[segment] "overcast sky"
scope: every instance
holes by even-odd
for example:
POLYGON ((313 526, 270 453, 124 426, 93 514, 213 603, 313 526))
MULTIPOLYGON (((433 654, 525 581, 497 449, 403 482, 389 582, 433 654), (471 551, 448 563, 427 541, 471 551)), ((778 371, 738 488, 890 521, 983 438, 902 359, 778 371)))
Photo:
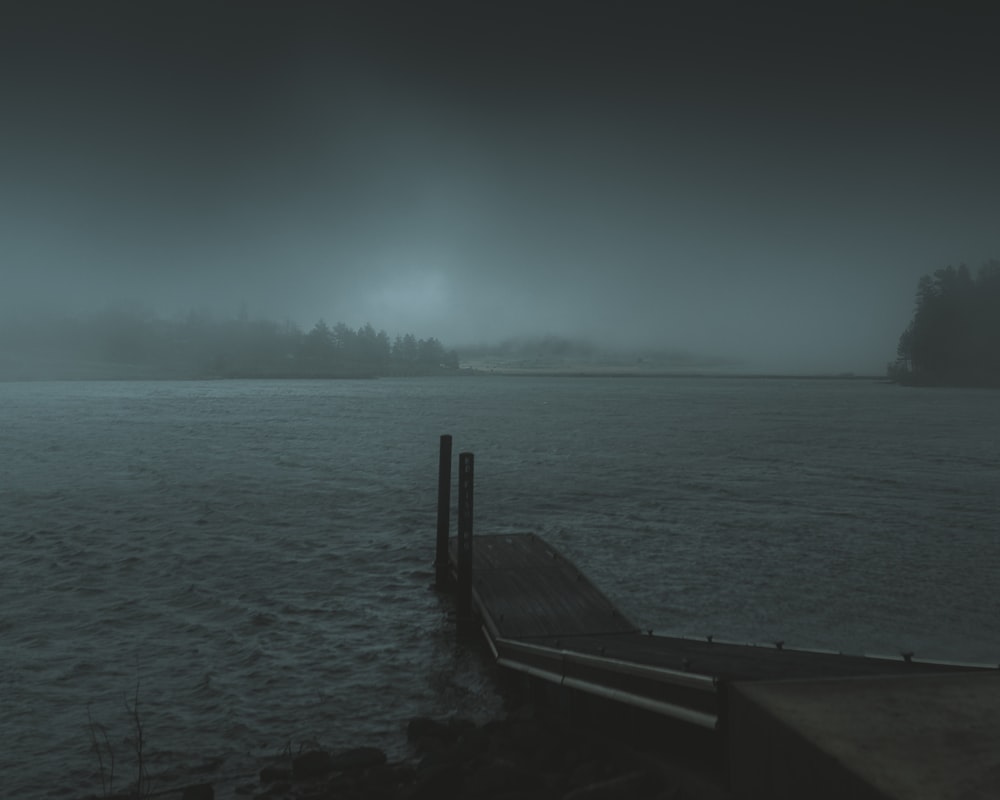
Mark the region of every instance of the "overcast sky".
POLYGON ((1000 98, 996 87, 998 19, 936 3, 793 4, 649 3, 405 3, 45 2, 6 12, 0 31, 0 268, 2 313, 93 309, 131 302, 165 315, 196 308, 295 321, 306 329, 320 318, 440 338, 449 346, 543 332, 740 358, 762 368, 882 371, 911 315, 918 277, 945 265, 1000 258, 1000 98))

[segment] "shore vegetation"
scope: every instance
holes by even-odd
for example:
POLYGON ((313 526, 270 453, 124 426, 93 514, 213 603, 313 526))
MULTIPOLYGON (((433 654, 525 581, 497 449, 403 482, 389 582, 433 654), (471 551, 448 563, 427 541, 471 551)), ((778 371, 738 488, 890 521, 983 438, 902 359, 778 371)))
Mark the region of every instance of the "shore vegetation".
POLYGON ((899 339, 896 359, 887 366, 888 377, 905 385, 944 386, 1000 387, 1000 261, 992 260, 981 266, 975 276, 964 263, 958 267, 949 266, 922 277, 918 283, 914 315, 899 339))
POLYGON ((293 323, 249 318, 245 312, 232 319, 219 320, 206 312, 193 311, 167 320, 149 312, 123 308, 110 308, 92 315, 8 323, 0 329, 0 380, 59 379, 324 378, 443 374, 458 370, 458 356, 434 337, 418 338, 410 332, 392 337, 368 323, 355 329, 342 322, 331 325, 322 319, 306 332, 293 323))

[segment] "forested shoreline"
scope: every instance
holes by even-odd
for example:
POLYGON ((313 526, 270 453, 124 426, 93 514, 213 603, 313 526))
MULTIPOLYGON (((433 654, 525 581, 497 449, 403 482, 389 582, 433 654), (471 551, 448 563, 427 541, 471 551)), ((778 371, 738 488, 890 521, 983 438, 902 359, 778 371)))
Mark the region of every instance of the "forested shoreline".
MULTIPOLYGON (((151 312, 114 307, 90 315, 10 320, 0 325, 0 380, 116 378, 312 378, 410 376, 458 373, 459 353, 445 348, 436 337, 418 338, 412 333, 391 335, 367 323, 355 329, 340 321, 332 326, 322 319, 306 332, 293 322, 251 318, 244 312, 231 319, 218 319, 204 311, 164 319, 151 312)), ((887 376, 903 385, 1000 387, 1000 260, 990 260, 974 274, 966 265, 944 267, 922 277, 918 283, 913 317, 899 338, 895 360, 887 365, 887 376)), ((513 341, 482 350, 494 357, 509 356, 514 348, 526 367, 538 368, 540 358, 547 364, 552 358, 591 361, 595 346, 551 336, 527 343, 513 341)))
POLYGON ((944 386, 1000 387, 1000 261, 992 260, 981 266, 974 276, 966 265, 949 266, 922 277, 918 283, 914 316, 899 338, 896 360, 888 365, 888 376, 896 382, 907 385, 944 386))
POLYGON ((182 317, 163 319, 154 314, 120 309, 110 309, 85 317, 66 317, 55 320, 9 323, 0 330, 0 379, 118 378, 306 378, 355 377, 440 374, 458 371, 458 354, 448 350, 434 337, 418 338, 410 332, 393 337, 367 323, 356 330, 341 322, 331 326, 321 319, 307 333, 293 323, 250 318, 244 313, 233 319, 218 320, 206 313, 192 312, 182 317))

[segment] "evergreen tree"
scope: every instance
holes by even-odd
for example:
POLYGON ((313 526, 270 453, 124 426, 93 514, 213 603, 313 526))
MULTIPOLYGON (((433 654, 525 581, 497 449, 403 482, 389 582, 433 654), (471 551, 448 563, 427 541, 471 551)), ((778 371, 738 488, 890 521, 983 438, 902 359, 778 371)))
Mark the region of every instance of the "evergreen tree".
POLYGON ((931 385, 959 385, 1000 386, 1000 262, 992 261, 982 266, 975 278, 964 264, 957 268, 949 266, 922 277, 918 283, 914 317, 900 337, 897 349, 897 359, 889 368, 889 376, 901 382, 931 385))

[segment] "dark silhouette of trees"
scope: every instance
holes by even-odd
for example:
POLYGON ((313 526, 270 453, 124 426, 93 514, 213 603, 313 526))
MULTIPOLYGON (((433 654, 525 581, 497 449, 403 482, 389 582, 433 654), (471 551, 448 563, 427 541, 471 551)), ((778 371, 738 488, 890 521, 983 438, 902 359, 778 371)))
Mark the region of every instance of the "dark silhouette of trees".
POLYGON ((889 377, 901 383, 926 385, 1000 386, 1000 261, 993 260, 983 265, 974 278, 965 265, 944 268, 922 277, 918 283, 914 316, 899 338, 896 361, 888 366, 889 377))
POLYGON ((334 352, 335 345, 332 331, 324 320, 320 319, 305 337, 299 349, 301 356, 306 359, 310 359, 321 362, 330 359, 334 352))
POLYGON ((411 333, 404 336, 397 336, 394 342, 392 350, 392 355, 393 359, 399 362, 415 362, 417 359, 417 341, 411 333))
POLYGON ((87 318, 68 319, 46 324, 34 320, 24 331, 8 326, 0 328, 0 369, 2 377, 32 376, 189 378, 194 377, 372 377, 382 375, 417 375, 436 374, 458 369, 458 358, 435 338, 417 339, 411 333, 396 337, 395 346, 385 330, 376 330, 369 322, 355 330, 340 321, 331 327, 321 318, 306 334, 292 323, 250 319, 244 310, 234 319, 217 321, 208 313, 194 311, 167 321, 147 312, 116 307, 87 318))

